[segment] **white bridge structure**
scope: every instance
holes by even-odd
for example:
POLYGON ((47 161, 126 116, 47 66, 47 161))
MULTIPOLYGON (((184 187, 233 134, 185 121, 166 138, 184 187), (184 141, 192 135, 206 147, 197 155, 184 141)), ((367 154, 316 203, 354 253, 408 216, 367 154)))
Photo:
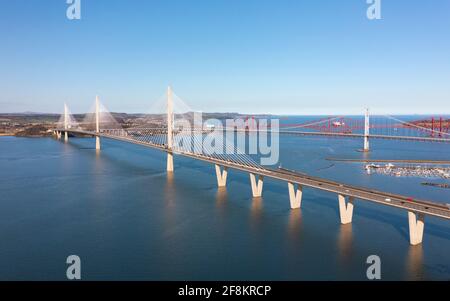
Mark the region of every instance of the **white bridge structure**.
MULTIPOLYGON (((169 86, 166 97, 166 113, 164 117, 165 122, 157 124, 153 121, 138 127, 123 128, 117 125, 111 126, 114 122, 108 122, 100 119, 105 115, 101 110, 101 105, 97 96, 95 106, 95 113, 90 116, 92 120, 83 124, 76 121, 71 115, 66 104, 64 108, 64 113, 58 127, 54 129, 54 135, 60 140, 64 134, 64 141, 69 141, 69 135, 95 137, 95 147, 98 152, 101 148, 101 139, 112 139, 128 143, 132 143, 159 150, 167 154, 167 173, 174 173, 174 155, 187 157, 205 162, 214 166, 218 187, 226 187, 227 183, 228 170, 233 169, 248 173, 253 198, 262 197, 264 181, 269 178, 287 183, 290 207, 294 210, 299 210, 302 205, 303 188, 307 187, 335 193, 340 215, 340 223, 345 224, 351 224, 356 201, 367 201, 382 205, 403 209, 408 219, 410 245, 422 244, 423 239, 425 216, 432 216, 450 220, 450 208, 446 204, 411 198, 406 196, 349 185, 281 168, 275 169, 262 166, 250 157, 235 148, 232 152, 225 154, 216 154, 204 148, 201 144, 204 129, 194 127, 187 129, 179 129, 175 127, 175 116, 173 110, 173 94, 169 86), (191 146, 181 145, 177 139, 182 139, 183 135, 193 137, 191 146)), ((354 135, 364 138, 364 150, 369 151, 369 124, 369 115, 368 110, 365 115, 364 130, 362 134, 335 133, 338 136, 349 136, 354 135)), ((329 135, 334 134, 313 132, 314 135, 329 135)), ((288 130, 288 134, 295 133, 288 130)))

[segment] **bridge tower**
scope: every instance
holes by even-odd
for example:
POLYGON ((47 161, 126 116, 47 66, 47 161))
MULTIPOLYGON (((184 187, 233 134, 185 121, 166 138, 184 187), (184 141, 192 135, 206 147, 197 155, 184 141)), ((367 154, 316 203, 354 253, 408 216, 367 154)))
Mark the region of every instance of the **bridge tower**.
POLYGON ((369 152, 370 150, 369 142, 370 128, 370 120, 369 109, 367 109, 365 114, 364 127, 364 147, 363 151, 365 152, 369 152))
POLYGON ((173 163, 173 155, 172 151, 173 143, 173 108, 172 91, 170 86, 169 85, 167 92, 167 145, 168 149, 167 166, 167 171, 169 172, 173 172, 174 168, 173 163))
POLYGON ((67 142, 68 140, 68 131, 67 133, 69 122, 69 116, 67 104, 64 104, 64 129, 66 130, 64 136, 64 141, 67 142))
MULTIPOLYGON (((100 130, 100 107, 99 98, 100 97, 96 96, 96 109, 95 113, 96 117, 96 133, 99 134, 100 130)), ((99 136, 96 136, 96 150, 100 150, 101 149, 100 138, 99 136)))

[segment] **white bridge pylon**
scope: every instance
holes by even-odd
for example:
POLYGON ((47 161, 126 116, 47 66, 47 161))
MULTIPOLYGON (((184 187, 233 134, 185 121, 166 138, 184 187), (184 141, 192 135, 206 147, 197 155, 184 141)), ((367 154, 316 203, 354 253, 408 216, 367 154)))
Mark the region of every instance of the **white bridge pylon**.
MULTIPOLYGON (((65 102, 63 113, 57 123, 57 128, 66 130, 75 129, 79 127, 78 123, 70 111, 66 103, 65 102)), ((61 139, 62 135, 62 131, 58 131, 54 133, 58 138, 59 139, 61 139)), ((64 141, 67 142, 68 140, 68 132, 64 130, 64 141)))
MULTIPOLYGON (((168 150, 167 161, 167 171, 174 172, 173 154, 186 154, 186 153, 203 156, 224 161, 234 162, 238 164, 249 166, 259 169, 263 168, 249 155, 245 151, 242 147, 225 135, 223 126, 211 131, 204 125, 209 122, 203 120, 202 113, 193 109, 183 100, 177 96, 169 85, 166 92, 163 111, 166 119, 166 123, 163 127, 167 128, 167 135, 157 137, 151 139, 157 143, 166 146, 168 150)), ((227 180, 218 180, 219 186, 224 186, 227 180)), ((161 110, 156 104, 153 109, 161 110)), ((158 111, 152 114, 157 113, 162 111, 158 111)))
POLYGON ((81 121, 77 121, 77 120, 70 111, 66 103, 64 106, 64 112, 61 116, 57 124, 57 128, 63 130, 56 131, 54 133, 59 140, 62 136, 62 132, 64 132, 64 140, 68 142, 68 132, 76 130, 79 131, 91 132, 95 133, 96 147, 95 145, 96 150, 100 150, 101 146, 99 134, 103 132, 108 133, 113 132, 117 134, 123 134, 123 130, 120 124, 100 101, 97 95, 94 104, 81 121))

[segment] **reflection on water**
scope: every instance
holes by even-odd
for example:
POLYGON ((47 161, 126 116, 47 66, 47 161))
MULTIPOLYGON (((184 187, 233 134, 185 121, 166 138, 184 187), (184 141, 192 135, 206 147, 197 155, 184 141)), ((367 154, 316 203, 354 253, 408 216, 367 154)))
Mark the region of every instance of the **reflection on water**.
POLYGON ((218 187, 216 195, 216 205, 219 210, 220 213, 224 213, 222 212, 224 211, 227 199, 227 195, 228 196, 226 187, 218 187))
POLYGON ((252 201, 250 212, 250 226, 251 226, 253 230, 258 229, 259 226, 263 215, 263 200, 262 196, 257 198, 253 198, 252 201))
POLYGON ((95 200, 101 201, 105 198, 101 197, 105 194, 105 178, 101 176, 102 172, 104 168, 104 163, 105 163, 100 153, 96 153, 95 158, 92 164, 91 163, 92 169, 92 173, 95 175, 100 175, 93 177, 93 178, 91 182, 93 186, 92 185, 92 190, 95 196, 95 200))
MULTIPOLYGON (((86 269, 96 273, 85 275, 90 280, 128 280, 133 277, 138 280, 205 280, 228 279, 303 280, 352 279, 367 280, 364 265, 367 254, 379 254, 388 267, 383 270, 383 280, 448 279, 450 239, 428 233, 423 247, 408 247, 407 239, 396 230, 406 225, 401 211, 397 218, 383 218, 384 211, 394 217, 396 210, 368 204, 363 205, 354 224, 337 226, 334 206, 335 196, 320 192, 309 192, 304 196, 314 198, 315 202, 307 202, 302 210, 290 210, 286 202, 285 183, 268 183, 273 190, 263 198, 250 198, 248 185, 229 184, 228 189, 216 187, 215 178, 211 177, 210 165, 195 164, 189 159, 183 159, 183 168, 166 175, 164 155, 156 151, 109 140, 110 147, 94 153, 93 139, 73 139, 67 144, 48 139, 0 138, 0 235, 6 242, 0 249, 0 279, 43 280, 44 273, 51 280, 65 279, 65 273, 60 273, 61 261, 53 260, 74 253, 87 256, 86 269)), ((366 175, 362 164, 337 164, 325 170, 317 170, 317 165, 325 162, 326 157, 360 158, 369 154, 355 152, 363 146, 360 140, 303 139, 285 136, 281 146, 283 165, 289 168, 354 184, 436 200, 448 199, 450 191, 423 187, 418 179, 388 178, 366 175)), ((377 145, 374 140, 371 156, 401 159, 406 152, 410 157, 447 159, 434 144, 404 144, 387 141, 377 145)))
POLYGON ((174 177, 174 173, 172 172, 167 172, 166 179, 165 191, 164 195, 166 198, 166 202, 171 203, 174 201, 175 193, 174 177))
POLYGON ((167 219, 168 222, 173 226, 172 222, 173 223, 175 223, 175 209, 176 187, 174 181, 174 173, 172 172, 167 172, 166 179, 166 184, 164 188, 164 192, 163 196, 165 200, 165 215, 167 219))
POLYGON ((345 264, 349 262, 351 260, 352 250, 353 236, 352 223, 344 225, 340 225, 338 240, 339 260, 341 264, 345 264))
POLYGON ((301 238, 302 222, 302 211, 298 209, 296 210, 291 210, 289 213, 289 218, 287 230, 288 234, 288 239, 291 241, 295 241, 301 238))
POLYGON ((407 279, 410 280, 423 280, 424 278, 423 261, 423 250, 422 245, 419 245, 415 246, 410 246, 408 253, 406 265, 406 271, 407 279))
POLYGON ((101 152, 100 150, 96 150, 95 155, 94 166, 94 171, 97 175, 98 174, 102 171, 103 166, 103 162, 104 163, 102 159, 101 152))
POLYGON ((360 153, 362 153, 362 158, 363 160, 367 160, 370 159, 370 152, 364 151, 360 153))
POLYGON ((176 186, 174 182, 174 172, 167 172, 166 179, 166 185, 165 183, 163 198, 164 198, 163 215, 163 227, 161 228, 162 234, 163 232, 164 243, 168 244, 160 247, 164 248, 168 248, 166 250, 168 253, 165 259, 169 262, 174 259, 170 256, 173 256, 172 252, 168 252, 171 248, 171 243, 170 238, 177 234, 179 222, 177 209, 176 196, 176 186))

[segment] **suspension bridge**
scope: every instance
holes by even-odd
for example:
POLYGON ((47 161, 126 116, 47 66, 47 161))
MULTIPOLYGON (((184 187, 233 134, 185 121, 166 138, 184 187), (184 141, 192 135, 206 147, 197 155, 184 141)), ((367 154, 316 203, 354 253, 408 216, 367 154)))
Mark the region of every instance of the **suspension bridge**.
MULTIPOLYGON (((228 170, 233 169, 249 174, 252 194, 255 199, 262 196, 264 180, 270 178, 287 183, 290 205, 292 209, 300 209, 302 202, 303 188, 307 187, 335 193, 337 197, 341 224, 351 224, 356 199, 402 209, 407 212, 408 217, 410 245, 422 244, 425 220, 425 215, 450 220, 450 205, 407 197, 402 195, 394 194, 332 181, 281 168, 276 169, 263 166, 233 143, 227 144, 227 152, 216 152, 212 144, 205 143, 206 136, 212 132, 202 124, 181 122, 186 118, 185 114, 174 114, 173 93, 169 86, 165 99, 165 113, 143 117, 139 125, 124 127, 118 123, 96 98, 94 112, 86 114, 84 120, 77 122, 65 104, 64 113, 53 132, 56 137, 67 142, 71 135, 91 136, 95 138, 96 150, 101 151, 101 139, 106 138, 156 149, 167 154, 167 172, 174 172, 174 154, 205 162, 215 166, 218 187, 226 187, 228 170)), ((378 122, 371 125, 368 110, 363 119, 346 119, 342 117, 333 117, 300 124, 285 124, 280 127, 279 134, 316 135, 363 138, 365 151, 369 151, 369 139, 375 138, 388 139, 402 139, 445 142, 449 141, 448 122, 440 118, 440 123, 430 125, 427 121, 413 121, 403 122, 393 116, 390 120, 396 125, 386 123, 382 126, 378 122), (381 130, 393 130, 397 135, 386 133, 371 134, 372 130, 381 130)), ((245 123, 246 127, 240 130, 245 132, 260 131, 255 125, 257 120, 248 118, 245 123)), ((222 132, 214 130, 216 142, 225 139, 222 132)), ((268 132, 276 129, 269 128, 264 130, 268 132)), ((220 130, 231 130, 225 126, 220 130)))

